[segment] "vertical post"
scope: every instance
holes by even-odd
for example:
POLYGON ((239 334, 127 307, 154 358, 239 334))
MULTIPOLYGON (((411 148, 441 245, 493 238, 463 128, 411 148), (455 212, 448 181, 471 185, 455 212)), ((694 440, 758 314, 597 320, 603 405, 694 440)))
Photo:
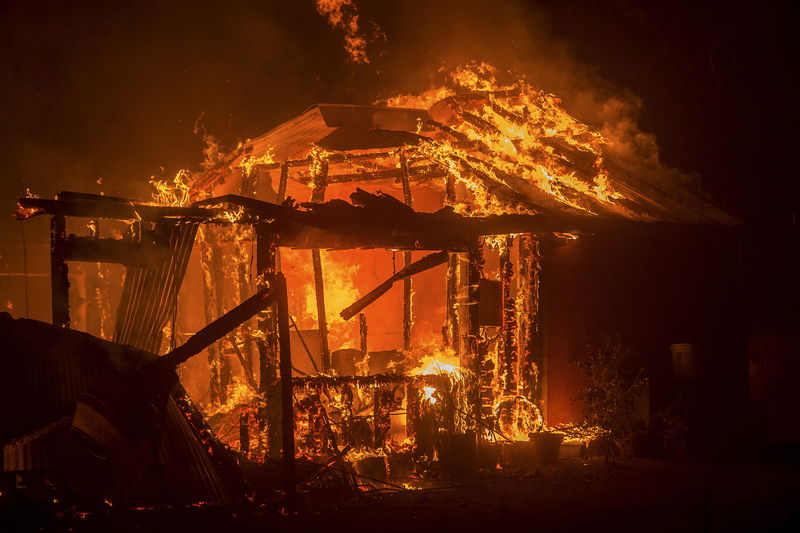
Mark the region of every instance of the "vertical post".
POLYGON ((357 373, 365 376, 369 374, 369 367, 368 336, 368 329, 366 315, 363 313, 359 313, 360 352, 360 360, 357 366, 357 373))
MULTIPOLYGON (((459 266, 457 253, 449 253, 448 266, 446 277, 446 313, 445 338, 446 344, 452 348, 457 354, 461 354, 460 337, 460 330, 458 300, 459 285, 459 274, 458 270, 459 266)), ((445 190, 445 201, 446 205, 453 206, 456 200, 455 179, 451 174, 446 175, 445 190)))
POLYGON ((511 249, 513 242, 512 238, 507 236, 500 257, 501 294, 502 306, 502 323, 501 328, 502 350, 500 362, 500 374, 503 387, 503 393, 507 395, 515 395, 517 391, 517 375, 516 370, 517 358, 516 333, 516 315, 515 300, 512 288, 512 281, 514 273, 514 266, 511 260, 511 249))
POLYGON ((64 258, 64 242, 66 238, 66 224, 65 217, 61 214, 52 216, 50 226, 51 254, 51 288, 52 310, 52 321, 55 326, 70 328, 69 305, 69 290, 68 267, 64 258))
POLYGON ((540 261, 540 243, 533 234, 527 233, 520 236, 519 251, 519 289, 522 304, 518 312, 519 382, 520 394, 539 404, 540 396, 539 376, 540 368, 540 353, 537 345, 539 341, 539 290, 540 282, 539 278, 541 266, 540 261))
POLYGON ((288 298, 285 277, 278 272, 275 276, 275 288, 277 292, 278 328, 280 379, 282 446, 284 469, 284 487, 287 504, 292 505, 295 499, 295 458, 294 425, 292 395, 292 372, 288 309, 288 298))
MULTIPOLYGON (((413 292, 412 279, 410 276, 403 279, 403 346, 404 350, 411 350, 411 337, 413 321, 413 311, 412 304, 413 292)), ((400 153, 401 178, 405 204, 413 209, 413 199, 410 185, 408 163, 405 153, 400 153)), ((403 258, 404 268, 412 263, 412 255, 411 251, 403 251, 403 258)))
MULTIPOLYGON (((323 269, 322 271, 320 249, 312 249, 312 264, 314 273, 319 333, 320 337, 320 349, 323 372, 327 373, 330 372, 330 350, 328 342, 328 333, 325 303, 323 269)), ((313 171, 313 188, 311 202, 316 203, 320 203, 324 201, 325 191, 327 184, 327 180, 328 164, 326 160, 321 160, 317 169, 313 171)))
POLYGON ((289 171, 289 167, 287 163, 283 163, 281 166, 279 184, 277 194, 277 203, 281 205, 286 198, 289 171))
POLYGON ((468 249, 467 294, 468 304, 467 308, 469 329, 466 340, 467 344, 468 363, 467 368, 477 377, 467 389, 467 396, 468 404, 472 410, 472 417, 477 421, 476 434, 483 435, 480 429, 483 424, 484 413, 482 407, 481 383, 480 376, 485 357, 485 344, 481 338, 479 309, 480 295, 480 282, 482 275, 483 264, 482 243, 479 239, 468 249))
POLYGON ((547 329, 548 318, 547 314, 549 297, 548 266, 549 249, 551 245, 550 240, 546 235, 540 233, 538 240, 538 318, 538 337, 535 344, 538 357, 538 397, 540 401, 540 408, 545 422, 548 420, 549 399, 548 394, 548 346, 547 329))
MULTIPOLYGON (((214 316, 219 317, 225 313, 224 303, 225 297, 225 286, 228 281, 225 275, 224 269, 225 267, 223 258, 222 239, 212 242, 207 242, 210 261, 209 266, 212 283, 211 288, 214 294, 215 310, 211 312, 214 316)), ((219 401, 224 404, 227 400, 228 388, 231 378, 231 371, 230 364, 226 356, 222 341, 221 340, 216 343, 219 389, 219 401)), ((231 231, 237 231, 233 227, 231 231)))
MULTIPOLYGON (((212 258, 212 247, 216 245, 210 234, 210 225, 202 225, 199 230, 200 239, 198 243, 200 248, 201 268, 203 281, 204 315, 207 324, 215 319, 216 310, 212 258)), ((207 347, 207 359, 209 367, 209 398, 212 403, 220 402, 220 355, 218 351, 219 343, 213 343, 207 347)))
MULTIPOLYGON (((276 198, 276 203, 281 204, 285 201, 286 197, 289 171, 289 167, 287 163, 283 163, 281 166, 279 182, 276 198)), ((282 272, 280 249, 275 249, 275 272, 282 272)))
MULTIPOLYGON (((239 297, 239 301, 244 301, 250 291, 250 271, 252 263, 246 260, 250 250, 250 243, 246 243, 245 238, 254 236, 252 226, 237 225, 231 227, 235 243, 236 253, 239 259, 236 263, 237 269, 237 278, 239 297)), ((255 197, 258 179, 260 171, 253 169, 249 171, 242 169, 242 175, 239 192, 244 197, 255 197)), ((253 372, 253 348, 251 335, 243 335, 243 341, 244 371, 245 375, 253 372)))
POLYGON ((447 343, 454 351, 457 355, 461 353, 461 329, 459 315, 459 290, 461 285, 460 281, 459 262, 458 253, 450 253, 448 259, 446 301, 447 339, 447 343))
MULTIPOLYGON (((266 313, 259 314, 258 329, 262 334, 257 341, 259 356, 259 392, 265 396, 266 406, 260 414, 260 426, 266 425, 267 433, 267 441, 266 445, 268 457, 275 459, 280 458, 280 454, 282 434, 280 421, 281 415, 281 397, 278 382, 279 365, 278 360, 278 342, 276 314, 275 306, 271 306, 266 313)), ((256 265, 259 283, 258 290, 263 289, 273 278, 275 271, 275 237, 265 224, 259 224, 256 228, 256 265)))

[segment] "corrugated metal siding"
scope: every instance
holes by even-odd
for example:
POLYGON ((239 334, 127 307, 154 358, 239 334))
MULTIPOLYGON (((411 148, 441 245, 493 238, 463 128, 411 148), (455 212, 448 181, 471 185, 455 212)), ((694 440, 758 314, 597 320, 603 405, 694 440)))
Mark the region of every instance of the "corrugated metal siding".
POLYGON ((178 292, 183 279, 192 249, 198 226, 196 222, 179 221, 174 223, 166 222, 161 223, 172 252, 170 260, 155 268, 132 266, 127 267, 123 291, 117 315, 117 320, 114 337, 115 342, 126 344, 157 354, 160 349, 162 332, 174 309, 178 292))

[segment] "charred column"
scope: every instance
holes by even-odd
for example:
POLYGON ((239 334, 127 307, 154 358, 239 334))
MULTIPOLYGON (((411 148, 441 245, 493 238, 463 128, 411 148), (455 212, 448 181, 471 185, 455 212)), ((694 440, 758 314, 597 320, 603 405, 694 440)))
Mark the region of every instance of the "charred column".
POLYGON ((512 285, 514 266, 511 260, 511 249, 513 242, 512 237, 506 237, 500 256, 501 297, 502 305, 502 322, 501 331, 502 339, 500 363, 500 374, 504 394, 509 395, 517 394, 517 360, 516 331, 517 327, 515 301, 512 285))
MULTIPOLYGON (((266 446, 268 456, 275 459, 280 458, 280 454, 282 438, 281 423, 281 397, 278 376, 279 365, 276 311, 275 306, 271 306, 266 313, 261 314, 258 321, 258 329, 261 334, 257 342, 259 357, 259 392, 264 395, 266 404, 260 415, 260 427, 266 425, 267 433, 267 441, 266 446)), ((257 225, 256 230, 256 265, 258 276, 259 290, 265 287, 269 280, 273 279, 275 271, 275 237, 266 225, 257 225)))
POLYGON ((368 340, 368 328, 366 316, 364 313, 359 313, 359 323, 360 345, 360 360, 357 366, 357 373, 365 376, 369 374, 369 363, 368 340))
MULTIPOLYGON (((403 344, 404 350, 411 350, 411 337, 413 321, 413 316, 412 301, 413 295, 412 278, 408 277, 403 280, 403 344)), ((409 177, 408 162, 404 152, 400 154, 401 178, 405 204, 413 208, 413 199, 410 186, 409 177)), ((412 253, 409 251, 403 251, 403 257, 404 267, 408 267, 412 261, 412 253)))
MULTIPOLYGON (((204 308, 206 322, 210 322, 222 315, 222 299, 224 295, 224 278, 221 274, 222 263, 221 252, 219 248, 220 244, 212 234, 210 228, 207 226, 202 229, 202 237, 200 243, 203 280, 204 308)), ((208 347, 208 358, 210 373, 210 398, 212 402, 224 402, 226 395, 226 363, 221 347, 221 343, 214 343, 208 347)))
MULTIPOLYGON (((468 249, 467 283, 468 317, 467 354, 468 359, 466 367, 477 377, 468 384, 466 392, 469 407, 472 411, 470 416, 480 426, 485 415, 482 411, 481 384, 480 376, 486 355, 485 344, 481 338, 479 306, 480 296, 480 281, 482 277, 483 263, 482 242, 477 241, 468 249)), ((476 427, 477 432, 480 436, 480 427, 476 427)))
POLYGON ((51 287, 52 309, 52 321, 55 326, 70 328, 69 305, 69 288, 68 269, 64 255, 63 244, 66 238, 66 223, 64 215, 55 215, 51 218, 50 229, 51 253, 51 287))
POLYGON ((291 351, 289 336, 288 298, 285 277, 279 273, 275 277, 275 289, 277 293, 277 315, 278 323, 280 382, 282 445, 282 454, 284 466, 284 488, 287 501, 293 504, 295 497, 295 454, 294 431, 294 420, 292 398, 292 374, 291 351))
POLYGON ((518 311, 519 367, 519 393, 537 404, 540 396, 539 379, 540 355, 538 347, 539 339, 539 291, 541 266, 540 257, 540 242, 532 233, 521 235, 519 245, 519 290, 521 297, 521 305, 518 311))
MULTIPOLYGON (((446 278, 446 314, 445 337, 445 344, 451 347, 457 355, 461 353, 460 338, 459 307, 458 299, 460 286, 459 265, 458 253, 451 253, 449 256, 447 273, 446 278)), ((452 175, 448 174, 446 181, 446 204, 452 206, 456 201, 455 181, 452 175)))
MULTIPOLYGON (((316 248, 312 250, 312 264, 314 273, 319 333, 320 337, 320 349, 323 372, 327 373, 330 372, 330 350, 328 342, 328 332, 325 303, 323 269, 322 271, 320 250, 316 248)), ((313 180, 313 188, 311 200, 314 203, 320 203, 324 201, 325 191, 327 184, 328 162, 322 159, 312 170, 313 180)))
MULTIPOLYGON (((253 233, 252 226, 236 224, 232 227, 236 248, 236 256, 237 278, 240 301, 244 300, 251 289, 251 262, 249 258, 253 233)), ((250 172, 242 170, 242 179, 240 185, 240 195, 247 197, 255 197, 259 172, 252 168, 250 172)), ((244 371, 246 375, 253 372, 253 350, 251 334, 242 335, 243 345, 242 351, 244 371)))

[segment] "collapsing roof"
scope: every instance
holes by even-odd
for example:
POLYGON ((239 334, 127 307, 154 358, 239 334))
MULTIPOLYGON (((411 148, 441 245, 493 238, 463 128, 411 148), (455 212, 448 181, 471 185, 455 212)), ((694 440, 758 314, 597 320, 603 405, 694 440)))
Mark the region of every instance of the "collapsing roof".
POLYGON ((327 183, 398 178, 401 166, 406 164, 409 179, 416 180, 454 180, 464 184, 474 203, 462 211, 467 214, 486 214, 491 203, 492 213, 570 214, 588 218, 628 219, 633 221, 733 225, 739 221, 711 204, 685 176, 660 166, 623 157, 615 147, 539 95, 532 95, 519 91, 475 91, 438 100, 428 110, 374 106, 318 104, 298 116, 239 146, 225 161, 198 178, 194 191, 220 191, 219 185, 253 169, 296 169, 291 179, 311 184, 316 161, 327 163, 327 183), (536 120, 526 115, 534 106, 531 100, 544 109, 536 120))

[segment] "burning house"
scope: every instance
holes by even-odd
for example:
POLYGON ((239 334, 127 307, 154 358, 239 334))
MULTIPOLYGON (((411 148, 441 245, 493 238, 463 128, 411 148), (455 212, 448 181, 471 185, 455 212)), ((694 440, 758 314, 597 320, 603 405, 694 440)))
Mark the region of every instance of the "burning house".
MULTIPOLYGON (((175 352, 205 324, 213 323, 260 291, 278 295, 206 340, 205 357, 186 358, 166 405, 171 434, 163 448, 180 436, 209 465, 227 449, 250 463, 284 458, 288 490, 294 486, 294 460, 299 457, 324 466, 341 459, 354 463, 375 458, 397 472, 422 471, 436 460, 452 470, 462 448, 478 453, 480 442, 525 441, 549 427, 547 389, 558 386, 549 375, 544 326, 547 309, 541 293, 547 274, 547 252, 560 242, 600 235, 639 235, 736 224, 734 219, 705 200, 689 181, 633 161, 619 147, 566 113, 553 96, 536 90, 523 80, 507 86, 497 83, 489 67, 477 65, 453 73, 454 86, 369 106, 321 104, 226 153, 212 152, 203 169, 157 185, 153 203, 64 192, 55 199, 21 198, 19 216, 51 215, 53 325, 79 328, 114 341, 99 352, 108 353, 126 344, 140 369, 151 354, 175 352), (70 276, 72 262, 83 262, 96 270, 83 287, 70 276), (106 264, 124 265, 124 276, 106 264), (203 405, 204 421, 192 403, 203 405)), ((85 395, 93 370, 64 377, 74 392, 33 424, 7 436, 5 469, 30 469, 28 450, 85 395)), ((204 479, 223 479, 219 464, 204 479)), ((133 490, 128 485, 116 498, 125 502, 133 490)))

